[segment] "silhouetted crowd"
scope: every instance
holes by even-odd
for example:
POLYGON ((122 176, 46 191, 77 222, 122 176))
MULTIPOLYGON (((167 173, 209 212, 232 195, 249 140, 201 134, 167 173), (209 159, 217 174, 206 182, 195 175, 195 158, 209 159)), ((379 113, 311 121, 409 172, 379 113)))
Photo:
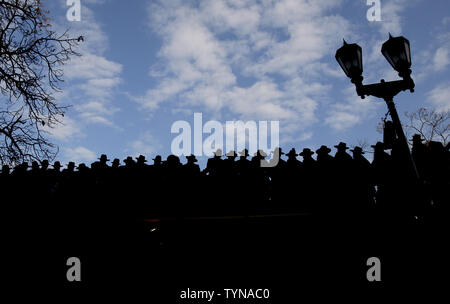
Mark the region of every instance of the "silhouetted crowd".
POLYGON ((208 161, 205 169, 201 170, 194 155, 186 156, 187 162, 182 164, 179 157, 170 154, 165 161, 158 154, 150 165, 143 154, 136 158, 128 157, 121 163, 119 159, 109 160, 105 154, 89 166, 70 162, 65 169, 57 160, 51 168, 49 161, 33 162, 30 169, 26 161, 12 169, 3 164, 0 180, 4 195, 10 198, 9 202, 23 204, 24 208, 37 201, 47 202, 60 211, 75 210, 99 215, 110 212, 116 215, 135 215, 141 217, 156 216, 170 216, 181 217, 190 215, 223 214, 249 214, 283 212, 294 212, 351 214, 373 212, 388 212, 421 215, 433 210, 441 212, 448 210, 448 199, 450 158, 449 149, 438 142, 425 142, 416 134, 413 138, 412 155, 421 180, 416 180, 406 161, 406 157, 395 144, 389 155, 381 141, 373 145, 374 155, 372 163, 367 160, 361 147, 350 148, 342 142, 335 146, 336 150, 334 156, 330 155, 332 150, 324 145, 314 152, 307 147, 299 153, 293 148, 285 154, 280 147, 272 151, 273 157, 268 161, 266 152, 259 150, 250 158, 247 148, 240 152, 231 151, 223 155, 219 149, 208 161))

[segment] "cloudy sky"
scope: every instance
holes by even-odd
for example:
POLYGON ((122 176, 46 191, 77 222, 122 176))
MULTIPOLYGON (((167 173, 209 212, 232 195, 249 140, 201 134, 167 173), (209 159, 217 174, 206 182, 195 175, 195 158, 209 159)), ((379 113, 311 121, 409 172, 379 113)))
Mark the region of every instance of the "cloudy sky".
POLYGON ((413 111, 423 106, 441 110, 450 109, 450 2, 446 0, 381 0, 381 21, 367 21, 367 0, 209 0, 205 1, 175 0, 131 1, 109 0, 81 0, 81 21, 70 22, 66 18, 66 0, 46 1, 56 30, 68 29, 73 36, 82 35, 86 38, 79 50, 84 56, 71 60, 65 67, 64 91, 57 95, 60 105, 70 105, 62 124, 51 130, 51 138, 60 147, 59 160, 90 163, 104 152, 112 159, 143 154, 149 159, 158 154, 165 156, 171 153, 171 144, 176 135, 170 132, 174 121, 185 120, 193 125, 194 112, 202 113, 203 121, 216 120, 222 123, 233 120, 280 121, 280 142, 285 152, 294 146, 299 151, 305 147, 316 149, 323 144, 331 147, 341 141, 353 146, 364 140, 372 144, 383 137, 375 129, 387 110, 383 101, 371 97, 361 100, 335 60, 335 52, 342 44, 342 39, 357 43, 363 48, 364 82, 369 83, 399 78, 379 51, 390 33, 404 36, 410 40, 413 60, 412 76, 416 83, 416 93, 402 92, 396 98, 398 112, 413 111))

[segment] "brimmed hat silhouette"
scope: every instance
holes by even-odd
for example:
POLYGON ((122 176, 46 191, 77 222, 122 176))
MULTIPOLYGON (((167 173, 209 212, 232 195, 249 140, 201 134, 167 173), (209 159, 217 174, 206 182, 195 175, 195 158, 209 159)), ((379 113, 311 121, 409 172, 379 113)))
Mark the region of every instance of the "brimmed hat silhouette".
POLYGON ((54 168, 61 168, 61 165, 59 161, 55 161, 53 165, 54 168))
POLYGON ((144 155, 138 155, 140 156, 135 159, 140 163, 144 163, 147 162, 147 161, 144 155))
POLYGON ((195 162, 199 161, 197 160, 195 155, 191 154, 192 155, 186 156, 186 159, 191 162, 195 162))
POLYGON ((346 144, 347 143, 342 142, 338 143, 340 144, 333 146, 339 150, 343 149, 345 150, 349 149, 346 144))
POLYGON ((112 163, 114 165, 119 165, 120 164, 120 160, 117 158, 115 158, 112 163))
POLYGON ((384 149, 384 143, 382 142, 378 142, 374 145, 371 145, 372 148, 377 149, 384 149))
POLYGON ((354 149, 349 150, 354 153, 356 153, 365 154, 365 153, 362 149, 361 147, 357 146, 355 146, 354 149))
POLYGON ((99 159, 100 161, 105 162, 110 161, 107 157, 107 155, 106 154, 102 154, 100 158, 99 159))
POLYGON ((322 145, 317 151, 316 149, 316 153, 319 154, 327 154, 332 151, 331 150, 331 149, 324 145, 322 145))
POLYGON ((308 148, 304 148, 302 152, 298 154, 301 156, 307 156, 307 155, 309 156, 314 154, 315 153, 308 148))
POLYGON ((249 150, 246 149, 242 150, 240 153, 239 151, 239 155, 246 157, 250 156, 249 155, 248 151, 249 150))
POLYGON ((80 169, 88 169, 88 167, 83 163, 81 163, 75 168, 80 169))
POLYGON ((134 161, 132 157, 130 156, 127 157, 127 158, 122 161, 126 164, 130 163, 134 163, 134 161))
POLYGON ((159 155, 156 155, 158 156, 154 156, 156 157, 151 160, 155 161, 159 161, 159 163, 162 159, 163 158, 159 155))
POLYGON ((424 141, 426 140, 422 138, 420 134, 414 134, 412 138, 413 141, 424 141))
POLYGON ((295 157, 299 155, 297 154, 295 148, 293 148, 285 155, 289 157, 295 157))

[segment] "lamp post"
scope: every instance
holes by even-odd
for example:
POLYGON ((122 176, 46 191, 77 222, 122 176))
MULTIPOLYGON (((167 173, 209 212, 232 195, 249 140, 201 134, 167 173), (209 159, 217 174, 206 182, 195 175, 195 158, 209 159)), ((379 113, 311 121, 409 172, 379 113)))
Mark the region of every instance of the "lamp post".
POLYGON ((418 180, 419 176, 413 159, 410 152, 407 140, 404 134, 402 127, 393 99, 396 95, 402 91, 409 90, 413 93, 415 85, 411 77, 411 57, 409 41, 403 37, 392 37, 389 33, 389 38, 382 46, 381 52, 402 79, 400 80, 387 82, 382 79, 379 83, 363 85, 363 77, 362 52, 361 47, 356 44, 348 44, 344 39, 344 44, 336 53, 336 59, 345 73, 355 85, 357 94, 363 99, 367 96, 373 96, 384 99, 386 103, 393 121, 395 131, 402 147, 406 155, 415 179, 418 180))

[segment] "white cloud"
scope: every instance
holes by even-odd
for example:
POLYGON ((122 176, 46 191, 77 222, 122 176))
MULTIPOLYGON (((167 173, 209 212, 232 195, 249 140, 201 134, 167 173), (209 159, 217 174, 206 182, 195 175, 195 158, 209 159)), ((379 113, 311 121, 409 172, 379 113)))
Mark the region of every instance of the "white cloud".
POLYGON ((444 47, 441 47, 437 49, 435 54, 433 58, 433 66, 435 71, 441 71, 445 69, 447 69, 446 68, 450 62, 449 54, 449 50, 448 49, 444 47))
POLYGON ((428 93, 428 101, 434 106, 437 111, 450 111, 450 83, 442 83, 428 93))
POLYGON ((417 64, 413 71, 415 70, 417 83, 419 83, 423 81, 430 76, 437 73, 441 73, 447 70, 448 66, 450 63, 450 32, 444 31, 433 36, 431 43, 423 50, 418 53, 415 58, 417 64))
MULTIPOLYGON (((113 127, 116 127, 112 120, 113 115, 120 109, 112 103, 113 94, 117 93, 117 89, 122 80, 120 76, 123 68, 121 64, 107 59, 104 55, 108 47, 108 38, 95 18, 93 11, 87 7, 82 6, 82 22, 74 22, 71 31, 71 35, 75 36, 83 35, 85 39, 79 46, 77 51, 83 55, 80 57, 72 57, 70 61, 64 66, 64 75, 70 87, 66 88, 64 96, 64 101, 73 105, 78 114, 78 118, 80 125, 92 124, 102 124, 113 127)), ((101 3, 104 1, 93 1, 90 3, 101 3)))
POLYGON ((382 22, 375 22, 380 25, 380 33, 385 36, 389 31, 392 35, 397 36, 402 34, 402 26, 403 20, 402 13, 411 3, 416 1, 402 0, 386 0, 381 2, 381 16, 382 22))
MULTIPOLYGON (((158 53, 159 62, 151 68, 150 75, 158 81, 156 87, 147 91, 145 95, 133 98, 146 110, 155 111, 165 102, 175 103, 173 107, 179 111, 188 108, 199 107, 215 115, 224 111, 231 113, 235 119, 247 120, 251 119, 280 120, 287 133, 307 128, 317 121, 315 112, 318 107, 318 98, 323 98, 330 87, 320 83, 321 71, 330 70, 326 62, 330 54, 343 36, 350 33, 350 23, 342 17, 327 11, 341 4, 341 1, 324 1, 284 0, 275 2, 267 1, 238 1, 234 0, 200 1, 195 5, 190 1, 169 0, 152 2, 149 8, 150 26, 164 41, 158 53), (252 79, 251 83, 244 86, 238 81, 241 76, 252 79)), ((336 76, 338 71, 332 70, 326 74, 336 76)))
POLYGON ((373 98, 369 96, 364 99, 362 99, 357 95, 353 86, 349 86, 344 92, 347 97, 344 102, 338 102, 331 105, 324 122, 336 131, 342 131, 352 127, 365 120, 375 115, 377 108, 383 104, 374 102, 373 98))
POLYGON ((161 146, 157 139, 149 132, 145 132, 136 140, 131 142, 129 146, 130 148, 126 150, 126 151, 131 153, 136 156, 141 154, 146 156, 148 157, 157 153, 158 153, 159 149, 161 149, 161 146))
POLYGON ((353 126, 361 121, 361 117, 358 115, 354 113, 350 113, 346 111, 333 111, 333 113, 325 119, 325 123, 329 125, 334 129, 338 131, 340 131, 349 128, 353 126))
POLYGON ((76 121, 66 116, 61 119, 61 123, 55 125, 50 128, 47 124, 44 128, 45 131, 49 133, 50 136, 56 139, 61 141, 66 142, 75 137, 83 135, 80 125, 76 121))
POLYGON ((450 24, 450 16, 446 16, 448 17, 444 17, 442 20, 442 24, 445 25, 450 24))
POLYGON ((120 64, 113 62, 108 60, 104 57, 89 53, 85 53, 80 57, 74 57, 66 67, 64 71, 65 71, 65 76, 68 80, 77 79, 96 79, 100 78, 105 79, 114 78, 121 73, 122 67, 120 64))
POLYGON ((96 154, 92 151, 84 147, 80 146, 79 147, 73 148, 68 148, 64 149, 65 156, 69 161, 73 161, 77 163, 85 162, 85 163, 93 161, 97 158, 96 154))

